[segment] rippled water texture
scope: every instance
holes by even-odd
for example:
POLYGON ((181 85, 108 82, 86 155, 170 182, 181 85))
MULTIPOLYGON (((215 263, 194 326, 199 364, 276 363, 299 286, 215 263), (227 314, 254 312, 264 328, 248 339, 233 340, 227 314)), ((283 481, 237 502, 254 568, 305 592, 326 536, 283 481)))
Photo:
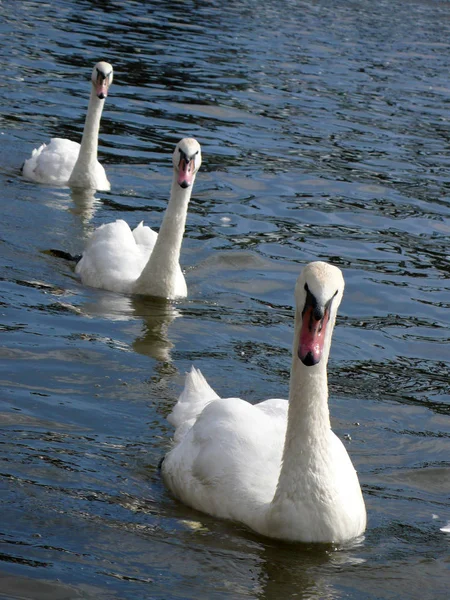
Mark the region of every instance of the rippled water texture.
POLYGON ((450 520, 449 403, 450 350, 449 211, 450 3, 424 1, 194 1, 178 2, 88 1, 20 2, 0 2, 0 52, 1 308, 0 504, 0 599, 280 599, 435 599, 449 597, 449 533, 442 531, 450 520), (204 516, 175 502, 162 486, 157 467, 173 435, 166 418, 180 391, 186 370, 195 362, 218 392, 256 400, 287 393, 293 321, 293 286, 303 263, 316 259, 327 259, 342 267, 347 284, 330 357, 331 419, 358 469, 370 518, 364 541, 348 548, 313 548, 267 541, 238 526, 204 516), (120 217, 135 225, 142 220, 158 229, 168 198, 173 144, 187 134, 200 139, 204 158, 189 209, 182 259, 189 290, 188 300, 171 305, 82 287, 71 264, 49 252, 52 248, 78 255, 93 227, 120 217), (33 148, 53 136, 81 139, 92 65, 102 58, 114 64, 114 82, 103 113, 99 151, 113 190, 86 197, 24 181, 18 170, 33 148))

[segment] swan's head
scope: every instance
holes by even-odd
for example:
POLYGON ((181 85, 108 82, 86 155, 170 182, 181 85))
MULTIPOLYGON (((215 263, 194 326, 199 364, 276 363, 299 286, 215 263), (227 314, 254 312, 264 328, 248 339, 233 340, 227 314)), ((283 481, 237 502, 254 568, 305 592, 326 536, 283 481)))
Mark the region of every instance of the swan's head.
POLYGON ((93 69, 91 78, 97 97, 102 100, 106 98, 108 93, 109 87, 113 80, 113 69, 111 65, 107 62, 101 61, 96 64, 93 69))
POLYGON ((200 144, 193 138, 183 138, 177 145, 173 154, 173 162, 174 168, 177 174, 177 182, 180 187, 187 188, 193 184, 197 172, 200 167, 202 161, 200 144))
POLYGON ((331 337, 338 307, 342 299, 344 288, 344 281, 342 273, 339 268, 324 262, 318 261, 307 264, 298 278, 295 290, 296 308, 297 312, 296 317, 297 324, 295 345, 297 345, 296 354, 305 366, 313 366, 320 362, 325 348, 327 355, 331 341, 331 337))

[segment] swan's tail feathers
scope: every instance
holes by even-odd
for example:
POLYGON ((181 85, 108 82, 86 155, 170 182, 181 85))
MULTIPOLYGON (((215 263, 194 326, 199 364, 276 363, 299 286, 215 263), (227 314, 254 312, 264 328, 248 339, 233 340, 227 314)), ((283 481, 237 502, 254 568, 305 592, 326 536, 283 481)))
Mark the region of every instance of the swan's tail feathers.
POLYGON ((210 402, 219 398, 215 391, 212 389, 200 371, 193 366, 187 375, 184 389, 178 399, 177 403, 168 417, 168 421, 176 427, 175 439, 182 437, 195 421, 197 417, 210 402))

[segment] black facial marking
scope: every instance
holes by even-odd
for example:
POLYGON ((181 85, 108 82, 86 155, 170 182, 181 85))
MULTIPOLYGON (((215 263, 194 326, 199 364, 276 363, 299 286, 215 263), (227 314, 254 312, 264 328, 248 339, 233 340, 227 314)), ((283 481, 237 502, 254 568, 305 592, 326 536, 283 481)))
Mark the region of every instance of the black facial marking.
POLYGON ((304 306, 302 313, 302 317, 303 316, 307 308, 312 308, 311 315, 311 321, 310 326, 312 325, 312 321, 313 317, 316 321, 323 321, 325 314, 329 313, 333 299, 335 298, 338 293, 338 290, 334 293, 332 297, 327 301, 323 307, 319 306, 317 301, 314 295, 310 291, 306 282, 304 288, 306 292, 306 298, 304 306))
POLYGON ((311 321, 313 318, 317 321, 323 319, 324 314, 319 306, 315 297, 310 291, 306 282, 304 288, 306 292, 306 298, 303 310, 301 315, 303 316, 307 308, 312 308, 311 315, 311 321))
POLYGON ((195 152, 192 156, 188 156, 181 148, 178 148, 180 155, 180 160, 184 158, 184 160, 188 163, 192 161, 198 153, 198 151, 195 152))
POLYGON ((99 77, 103 80, 109 78, 111 74, 111 70, 110 72, 106 74, 97 67, 96 69, 97 73, 97 77, 99 77))

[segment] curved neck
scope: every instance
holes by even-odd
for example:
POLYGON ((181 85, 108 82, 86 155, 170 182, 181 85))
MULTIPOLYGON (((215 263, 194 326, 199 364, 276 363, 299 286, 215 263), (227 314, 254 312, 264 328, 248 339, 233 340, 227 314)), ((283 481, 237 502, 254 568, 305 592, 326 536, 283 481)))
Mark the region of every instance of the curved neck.
POLYGON ((99 127, 100 127, 100 121, 105 101, 98 98, 96 95, 94 88, 92 88, 85 123, 82 137, 80 150, 77 162, 82 162, 84 165, 97 162, 99 127))
POLYGON ((177 184, 175 172, 171 188, 170 199, 167 206, 155 245, 148 261, 135 285, 135 291, 139 293, 151 286, 152 294, 164 297, 173 297, 175 288, 175 281, 180 271, 179 261, 186 220, 188 205, 191 196, 195 178, 188 188, 183 189, 177 184))

